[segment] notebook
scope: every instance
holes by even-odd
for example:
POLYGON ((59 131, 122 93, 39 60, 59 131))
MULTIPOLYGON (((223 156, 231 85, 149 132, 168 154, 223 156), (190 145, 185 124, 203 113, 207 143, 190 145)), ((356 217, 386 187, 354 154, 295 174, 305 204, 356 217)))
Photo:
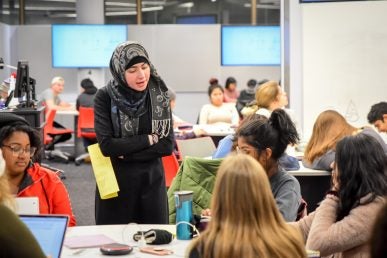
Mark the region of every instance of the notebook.
POLYGON ((38 197, 17 197, 16 199, 15 197, 16 205, 16 210, 17 214, 31 214, 35 215, 39 214, 39 201, 38 197))
POLYGON ((19 218, 25 223, 37 240, 45 254, 53 258, 59 258, 61 253, 68 222, 68 216, 64 215, 19 215, 19 218))

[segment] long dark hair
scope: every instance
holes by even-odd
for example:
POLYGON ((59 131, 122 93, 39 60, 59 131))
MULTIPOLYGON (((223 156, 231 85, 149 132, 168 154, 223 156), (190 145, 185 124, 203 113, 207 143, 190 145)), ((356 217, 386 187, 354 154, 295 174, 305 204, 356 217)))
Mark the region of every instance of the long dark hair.
POLYGON ((364 134, 357 134, 359 135, 345 137, 337 143, 335 160, 338 173, 338 179, 340 187, 339 192, 339 206, 337 212, 337 221, 339 221, 349 214, 352 209, 358 206, 372 202, 378 196, 383 196, 387 194, 387 158, 380 143, 372 137, 364 134), (360 198, 370 195, 364 200, 360 204, 360 198))
POLYGON ((29 138, 31 147, 35 147, 38 149, 37 150, 32 158, 31 156, 33 162, 40 160, 40 157, 42 149, 42 145, 41 136, 38 131, 33 128, 32 127, 25 124, 20 123, 16 123, 9 125, 5 126, 0 129, 0 146, 2 145, 4 141, 10 137, 14 132, 23 132, 27 134, 29 138))
POLYGON ((256 148, 259 152, 269 147, 272 151, 272 156, 274 160, 278 160, 284 152, 288 144, 294 144, 298 142, 299 138, 296 128, 291 119, 284 110, 280 109, 275 109, 272 113, 269 119, 265 122, 258 120, 253 120, 240 127, 237 133, 237 137, 243 137, 248 144, 256 148))

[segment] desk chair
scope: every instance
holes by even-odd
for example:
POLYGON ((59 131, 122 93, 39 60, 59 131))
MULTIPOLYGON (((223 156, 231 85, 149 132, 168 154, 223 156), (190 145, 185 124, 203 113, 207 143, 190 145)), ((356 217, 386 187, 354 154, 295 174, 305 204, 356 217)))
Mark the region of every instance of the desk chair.
POLYGON ((193 213, 199 215, 203 209, 209 208, 216 175, 219 166, 223 159, 213 159, 215 160, 187 156, 183 161, 176 176, 168 190, 169 220, 169 224, 174 224, 176 220, 176 212, 174 192, 182 190, 191 190, 194 192, 193 199, 193 213))
POLYGON ((45 124, 43 129, 44 133, 44 141, 46 158, 50 159, 53 158, 58 158, 66 163, 70 160, 70 156, 71 156, 69 153, 54 149, 55 141, 54 137, 66 134, 72 134, 73 130, 69 129, 65 129, 55 128, 54 125, 54 119, 56 114, 56 110, 54 109, 48 109, 46 112, 46 119, 45 124))
POLYGON ((164 170, 165 176, 166 187, 169 188, 173 180, 176 175, 179 168, 179 164, 177 159, 174 153, 170 154, 172 155, 162 157, 162 161, 164 170))
MULTIPOLYGON (((80 138, 86 139, 87 142, 94 143, 96 142, 96 134, 94 128, 94 108, 92 107, 79 107, 78 123, 77 132, 77 137, 80 138)), ((75 158, 75 165, 79 165, 84 161, 89 158, 89 154, 88 153, 84 153, 75 158)))
POLYGON ((180 154, 180 159, 184 159, 186 156, 199 157, 203 158, 208 157, 212 157, 212 155, 216 149, 216 147, 211 137, 199 137, 197 138, 181 140, 176 139, 177 148, 180 154))

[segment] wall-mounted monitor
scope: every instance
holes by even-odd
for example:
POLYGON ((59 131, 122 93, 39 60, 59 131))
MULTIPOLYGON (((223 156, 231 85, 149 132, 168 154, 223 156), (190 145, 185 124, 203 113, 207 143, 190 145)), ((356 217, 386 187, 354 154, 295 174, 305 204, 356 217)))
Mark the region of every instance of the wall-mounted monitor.
POLYGON ((362 1, 380 1, 378 0, 299 0, 300 3, 312 3, 329 2, 345 2, 362 1))
POLYGON ((87 68, 108 67, 111 56, 117 45, 127 40, 127 25, 118 25, 76 24, 57 24, 52 26, 52 66, 55 68, 87 68))
POLYGON ((208 14, 210 15, 191 15, 177 16, 176 19, 176 24, 216 24, 217 22, 217 15, 213 14, 208 14))
POLYGON ((224 66, 275 66, 280 65, 281 59, 281 45, 280 26, 222 26, 221 31, 221 64, 224 66))

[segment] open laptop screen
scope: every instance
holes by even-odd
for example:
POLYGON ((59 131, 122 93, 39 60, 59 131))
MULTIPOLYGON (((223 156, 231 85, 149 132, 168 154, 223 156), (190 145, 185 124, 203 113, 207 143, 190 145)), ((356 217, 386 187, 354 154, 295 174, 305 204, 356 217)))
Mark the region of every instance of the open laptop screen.
POLYGON ((37 240, 45 254, 53 258, 59 258, 61 253, 68 221, 68 217, 64 215, 19 215, 20 219, 25 223, 37 240))

